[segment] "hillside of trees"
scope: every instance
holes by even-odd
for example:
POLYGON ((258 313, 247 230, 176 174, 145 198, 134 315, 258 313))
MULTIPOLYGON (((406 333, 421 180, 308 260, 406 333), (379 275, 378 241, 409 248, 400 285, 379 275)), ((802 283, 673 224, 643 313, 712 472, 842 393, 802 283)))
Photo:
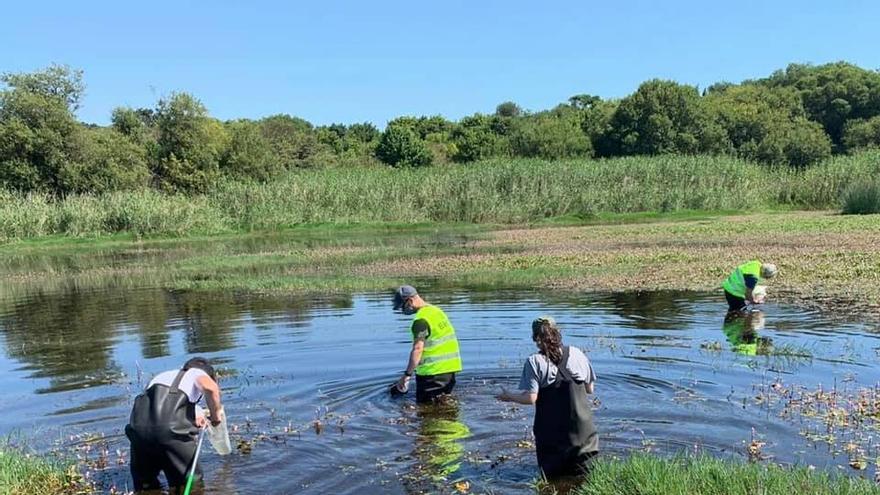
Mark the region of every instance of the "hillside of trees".
POLYGON ((47 193, 56 196, 149 188, 177 192, 206 192, 222 177, 267 181, 283 172, 299 168, 368 166, 417 167, 509 157, 553 159, 675 154, 731 155, 771 166, 807 167, 832 155, 880 147, 880 72, 841 62, 817 66, 794 64, 765 78, 735 83, 720 82, 701 91, 696 87, 663 80, 645 81, 631 96, 609 100, 587 94, 577 95, 549 110, 525 111, 512 101, 499 104, 493 114, 475 114, 454 122, 439 116, 404 116, 392 119, 382 131, 370 123, 318 126, 284 113, 257 120, 216 120, 195 96, 179 91, 159 100, 154 108, 115 108, 109 127, 82 124, 75 117, 85 89, 82 72, 57 64, 35 73, 3 74, 0 92, 0 187, 11 191, 47 193))

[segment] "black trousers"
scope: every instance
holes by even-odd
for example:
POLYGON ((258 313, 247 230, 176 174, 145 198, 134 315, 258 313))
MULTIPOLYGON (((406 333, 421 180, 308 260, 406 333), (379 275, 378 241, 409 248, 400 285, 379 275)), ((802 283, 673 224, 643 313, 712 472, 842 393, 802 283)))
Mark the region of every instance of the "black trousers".
POLYGON ((746 307, 745 299, 734 295, 725 290, 725 297, 729 306, 729 312, 740 311, 746 307))
MULTIPOLYGON (((158 474, 163 471, 173 494, 176 490, 181 492, 186 483, 186 476, 196 451, 196 442, 191 436, 174 434, 170 432, 139 432, 127 425, 125 431, 131 445, 130 466, 135 491, 154 490, 162 489, 158 474)), ((201 470, 197 465, 196 471, 199 481, 201 477, 201 470)), ((195 489, 195 482, 193 493, 198 493, 195 489)))
POLYGON ((438 396, 451 393, 455 385, 455 373, 446 373, 442 374, 425 376, 416 375, 416 399, 418 403, 430 402, 437 398, 438 396))

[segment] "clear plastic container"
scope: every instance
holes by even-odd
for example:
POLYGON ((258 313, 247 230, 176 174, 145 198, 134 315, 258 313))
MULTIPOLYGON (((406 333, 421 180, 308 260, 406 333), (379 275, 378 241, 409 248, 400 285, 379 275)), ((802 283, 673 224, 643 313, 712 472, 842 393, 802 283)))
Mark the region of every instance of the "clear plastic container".
POLYGON ((221 407, 219 414, 221 421, 216 427, 209 423, 207 429, 207 437, 212 446, 219 455, 227 455, 231 453, 232 449, 227 426, 227 420, 225 410, 221 407))

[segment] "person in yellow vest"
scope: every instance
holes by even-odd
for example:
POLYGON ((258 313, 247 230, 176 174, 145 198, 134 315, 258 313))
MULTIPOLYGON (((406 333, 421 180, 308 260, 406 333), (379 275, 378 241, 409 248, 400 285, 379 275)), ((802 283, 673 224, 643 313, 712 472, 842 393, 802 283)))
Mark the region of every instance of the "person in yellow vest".
POLYGON ((729 306, 729 312, 741 311, 746 308, 746 303, 759 304, 763 302, 763 300, 754 296, 753 291, 763 277, 765 279, 770 279, 776 276, 778 272, 776 265, 769 263, 762 263, 758 260, 754 260, 738 266, 722 284, 727 302, 729 306))
POLYGON ((392 387, 392 393, 406 394, 412 374, 416 374, 416 402, 429 402, 442 395, 451 393, 455 385, 455 374, 463 369, 457 337, 454 328, 445 313, 435 306, 426 303, 412 286, 404 285, 395 290, 393 308, 413 317, 412 328, 413 344, 404 374, 392 387))

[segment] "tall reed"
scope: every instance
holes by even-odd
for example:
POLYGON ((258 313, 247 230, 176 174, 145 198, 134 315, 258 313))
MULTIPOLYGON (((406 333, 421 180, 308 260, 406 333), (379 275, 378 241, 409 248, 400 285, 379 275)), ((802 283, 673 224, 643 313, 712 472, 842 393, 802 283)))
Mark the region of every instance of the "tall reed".
POLYGON ((333 168, 294 171, 270 183, 222 181, 204 195, 169 195, 152 190, 73 196, 58 200, 37 194, 22 194, 0 191, 0 240, 31 238, 49 235, 88 236, 125 232, 137 235, 184 235, 280 228, 304 224, 385 222, 406 223, 434 222, 523 223, 558 217, 590 217, 598 213, 667 212, 682 210, 759 210, 767 208, 837 209, 846 189, 880 175, 880 152, 833 158, 806 170, 767 167, 729 157, 685 156, 628 157, 603 160, 495 160, 471 164, 410 169, 394 169, 379 167, 333 168))

